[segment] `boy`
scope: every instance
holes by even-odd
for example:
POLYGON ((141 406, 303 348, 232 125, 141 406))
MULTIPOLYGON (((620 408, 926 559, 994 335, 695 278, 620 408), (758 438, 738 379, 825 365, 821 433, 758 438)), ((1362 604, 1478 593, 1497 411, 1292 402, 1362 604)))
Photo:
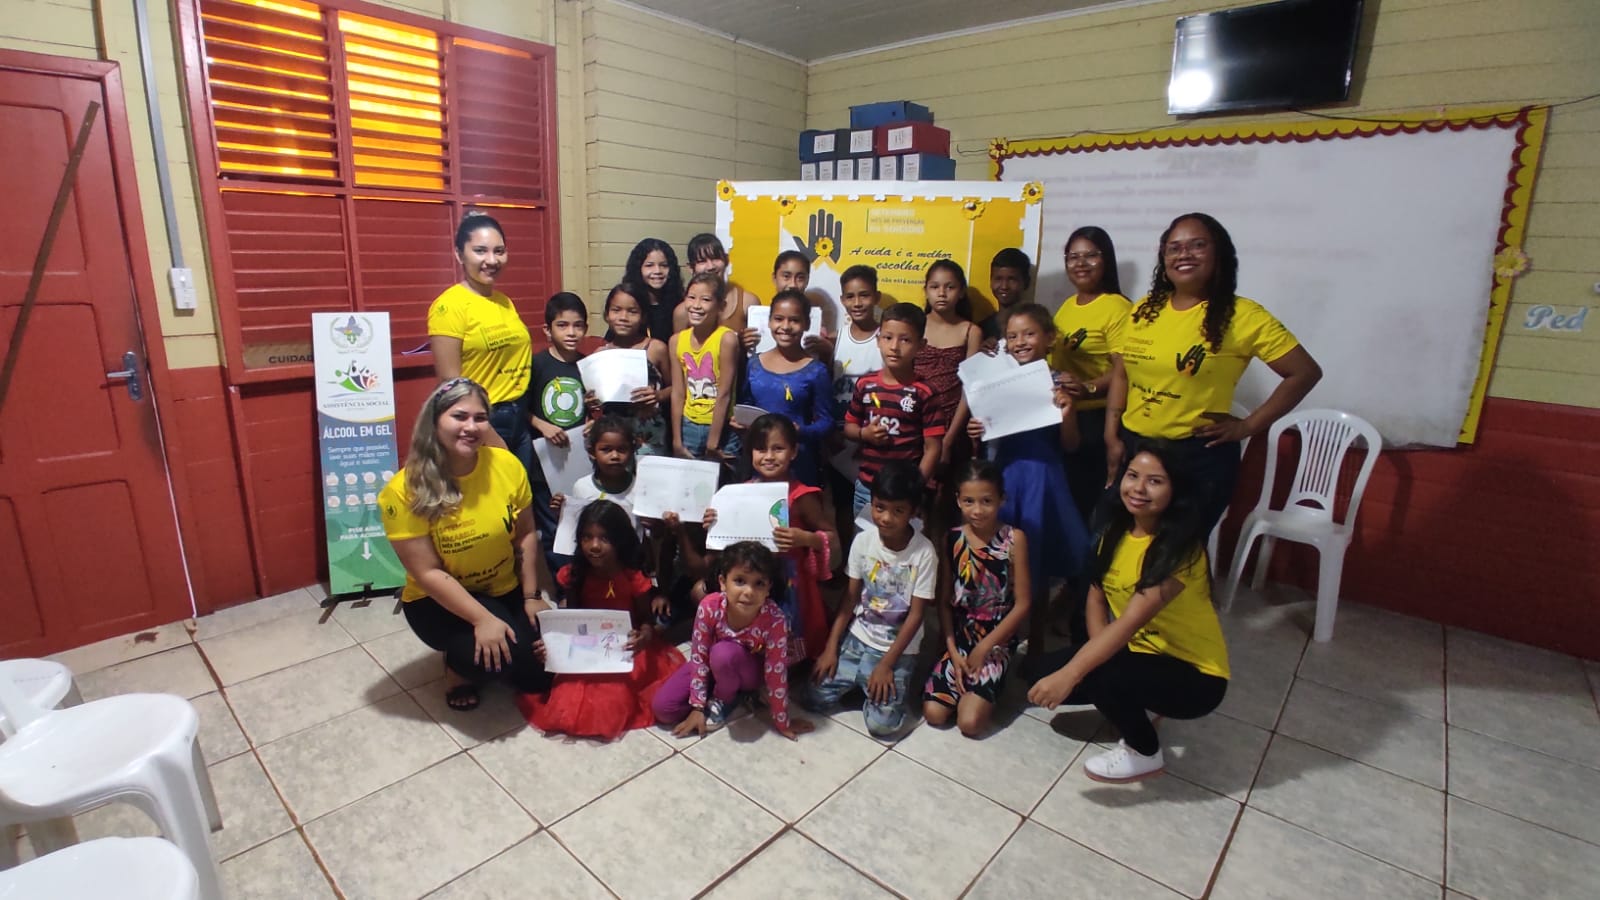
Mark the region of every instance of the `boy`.
POLYGON ((998 307, 996 313, 979 323, 983 338, 982 347, 984 352, 994 351, 1003 335, 1005 324, 1004 318, 1014 306, 1022 301, 1025 293, 1031 285, 1031 260, 1025 252, 1016 248, 1005 248, 997 253, 991 263, 990 286, 992 295, 998 307))
POLYGON ((812 711, 827 714, 838 711, 843 695, 859 687, 866 693, 863 714, 869 735, 882 739, 894 738, 905 724, 910 680, 919 648, 925 607, 935 596, 938 562, 931 542, 912 528, 911 519, 921 504, 923 477, 909 462, 890 462, 882 467, 872 485, 871 517, 875 527, 862 532, 853 541, 847 561, 848 595, 835 620, 825 649, 814 664, 814 684, 806 689, 801 703, 812 711))
POLYGON ((840 301, 849 320, 837 343, 833 361, 834 390, 839 416, 847 411, 856 383, 862 376, 883 369, 882 358, 877 346, 879 302, 878 277, 874 267, 863 265, 856 265, 847 269, 841 278, 840 301))
MULTIPOLYGON (((557 447, 569 446, 566 430, 581 424, 585 416, 584 388, 577 362, 583 356, 577 348, 587 332, 588 314, 582 299, 571 292, 561 292, 551 297, 546 306, 544 333, 550 347, 532 356, 531 380, 527 396, 531 424, 536 434, 557 447)), ((546 556, 551 555, 557 522, 551 507, 551 491, 536 455, 530 464, 529 471, 534 500, 533 511, 546 556)))
POLYGON ((854 488, 852 514, 857 516, 870 500, 870 490, 880 469, 888 462, 899 461, 917 466, 925 481, 932 478, 939 458, 944 428, 924 421, 924 411, 933 395, 930 387, 913 376, 914 359, 923 344, 926 326, 926 313, 914 304, 902 302, 883 312, 876 343, 884 366, 879 372, 862 376, 857 382, 845 418, 844 437, 861 445, 858 454, 860 469, 854 488))

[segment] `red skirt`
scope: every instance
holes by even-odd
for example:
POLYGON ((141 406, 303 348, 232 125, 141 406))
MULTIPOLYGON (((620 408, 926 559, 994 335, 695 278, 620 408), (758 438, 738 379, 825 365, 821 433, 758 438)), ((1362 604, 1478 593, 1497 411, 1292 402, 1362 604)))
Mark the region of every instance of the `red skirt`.
POLYGON ((560 733, 577 737, 613 740, 625 731, 650 726, 654 721, 651 702, 657 689, 685 659, 675 646, 654 642, 635 650, 632 673, 609 675, 557 675, 548 695, 518 695, 517 704, 529 723, 547 733, 560 733))

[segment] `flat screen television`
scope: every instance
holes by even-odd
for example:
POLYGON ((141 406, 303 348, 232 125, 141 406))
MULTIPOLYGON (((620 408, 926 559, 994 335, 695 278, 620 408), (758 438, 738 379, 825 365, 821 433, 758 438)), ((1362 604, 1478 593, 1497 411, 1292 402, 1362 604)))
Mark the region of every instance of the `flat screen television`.
POLYGON ((1238 110, 1308 106, 1348 100, 1354 53, 1362 16, 1363 0, 1280 0, 1270 3, 1178 18, 1170 84, 1168 113, 1182 115, 1238 110))

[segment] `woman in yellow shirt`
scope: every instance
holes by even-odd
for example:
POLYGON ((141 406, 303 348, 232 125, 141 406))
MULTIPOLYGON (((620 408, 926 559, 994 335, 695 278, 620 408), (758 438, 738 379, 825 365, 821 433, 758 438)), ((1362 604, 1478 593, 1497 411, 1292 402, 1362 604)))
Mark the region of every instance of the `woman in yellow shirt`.
POLYGON ((1030 684, 1029 701, 1051 710, 1063 704, 1093 704, 1123 735, 1116 748, 1085 760, 1085 774, 1093 780, 1120 783, 1157 775, 1165 768, 1159 738, 1148 714, 1178 719, 1200 718, 1215 710, 1224 699, 1230 675, 1227 649, 1211 598, 1198 491, 1179 461, 1185 454, 1171 442, 1155 440, 1144 443, 1122 473, 1117 493, 1107 493, 1095 513, 1097 550, 1091 562, 1087 614, 1088 641, 1063 650, 1030 656, 1020 671, 1030 684))
POLYGON ((494 218, 473 210, 464 217, 457 229, 453 245, 465 276, 438 296, 428 310, 427 324, 436 375, 441 382, 464 376, 483 386, 489 399, 492 430, 484 435, 485 444, 509 449, 526 466, 531 458, 531 432, 523 400, 529 384, 532 355, 530 333, 512 301, 494 287, 508 260, 503 229, 494 218))
POLYGON ((478 705, 477 686, 489 678, 503 677, 519 690, 531 694, 548 689, 550 679, 534 652, 536 613, 550 606, 539 594, 539 543, 530 512, 531 492, 524 465, 506 450, 485 445, 490 416, 487 392, 473 381, 458 377, 443 382, 429 397, 418 416, 404 468, 381 491, 379 504, 385 531, 408 575, 401 597, 407 622, 423 643, 444 653, 449 706, 466 711, 478 705))
POLYGON ((1130 437, 1174 440, 1200 483, 1202 518, 1208 532, 1226 511, 1234 491, 1240 460, 1237 442, 1264 431, 1299 404, 1321 378, 1322 370, 1294 336, 1258 302, 1236 295, 1238 256, 1230 236, 1217 220, 1200 212, 1177 217, 1162 235, 1150 291, 1133 309, 1119 343, 1113 346, 1105 434, 1108 456, 1108 486, 1132 445, 1130 437), (1253 358, 1259 358, 1282 378, 1268 398, 1243 420, 1231 415, 1234 389, 1253 358))

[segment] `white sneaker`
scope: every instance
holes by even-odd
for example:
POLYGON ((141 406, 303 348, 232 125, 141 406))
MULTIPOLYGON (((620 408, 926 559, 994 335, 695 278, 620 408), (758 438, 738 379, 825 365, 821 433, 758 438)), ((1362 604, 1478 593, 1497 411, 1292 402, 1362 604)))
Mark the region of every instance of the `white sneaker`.
POLYGON ((1164 771, 1164 757, 1159 747, 1151 757, 1144 755, 1127 746, 1124 741, 1119 740, 1118 744, 1110 750, 1087 759, 1084 764, 1085 775, 1092 780, 1109 783, 1127 783, 1155 776, 1164 771))

